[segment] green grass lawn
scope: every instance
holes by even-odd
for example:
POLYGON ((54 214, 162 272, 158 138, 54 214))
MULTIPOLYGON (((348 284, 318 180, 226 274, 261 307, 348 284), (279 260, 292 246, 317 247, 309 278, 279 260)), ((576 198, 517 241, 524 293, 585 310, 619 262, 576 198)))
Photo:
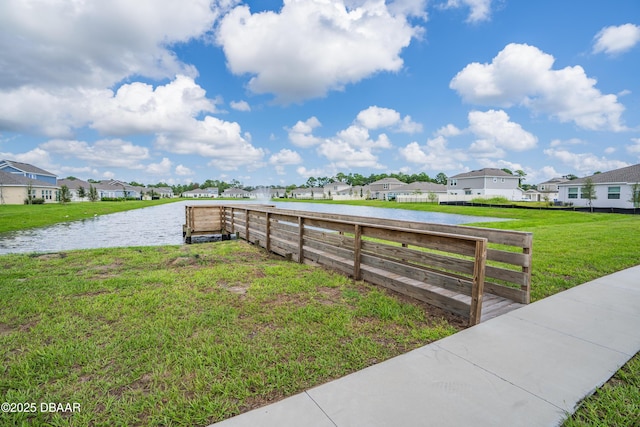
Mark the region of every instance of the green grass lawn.
POLYGON ((0 205, 0 232, 12 231, 50 225, 62 222, 89 218, 94 216, 147 207, 179 201, 181 199, 172 199, 167 198, 158 200, 142 201, 98 202, 79 202, 63 204, 57 203, 38 205, 0 205))
POLYGON ((73 414, 27 413, 0 413, 0 425, 137 426, 177 425, 204 426, 299 392, 455 333, 462 324, 427 306, 329 271, 285 261, 241 241, 195 245, 74 251, 57 254, 8 255, 0 257, 0 394, 3 402, 41 402, 79 403, 82 411, 73 414))
MULTIPOLYGON (((206 425, 379 362, 458 331, 461 324, 426 306, 320 269, 282 261, 240 241, 177 247, 106 249, 43 255, 7 255, 0 258, 0 395, 11 402, 80 402, 82 413, 62 415, 40 414, 0 414, 0 425, 42 425, 206 425)), ((625 268, 640 264, 640 216, 555 211, 445 206, 369 201, 353 204, 508 218, 512 221, 475 224, 481 226, 533 232, 532 300, 536 300, 625 268)), ((626 391, 610 400, 597 400, 590 412, 603 417, 625 401, 626 391)), ((618 374, 637 387, 640 374, 635 361, 618 374)), ((582 424, 581 418, 575 425, 627 425, 607 421, 582 424)))

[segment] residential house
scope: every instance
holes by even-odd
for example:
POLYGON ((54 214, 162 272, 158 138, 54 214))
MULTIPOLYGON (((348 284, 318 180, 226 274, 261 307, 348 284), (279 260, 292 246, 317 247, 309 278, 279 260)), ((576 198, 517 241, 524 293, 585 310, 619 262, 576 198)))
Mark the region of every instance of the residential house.
MULTIPOLYGON (((151 196, 152 198, 156 197, 163 198, 171 198, 175 197, 173 190, 171 187, 147 187, 147 194, 151 195, 152 192, 156 194, 151 196)), ((216 198, 217 196, 217 187, 216 190, 216 198)))
POLYGON ((637 194, 640 193, 640 164, 635 165, 597 174, 582 178, 568 181, 558 184, 559 190, 558 200, 565 203, 572 203, 574 206, 585 207, 589 206, 589 200, 584 190, 588 178, 593 184, 596 198, 591 201, 593 207, 600 208, 626 208, 630 209, 640 207, 637 194), (636 195, 634 203, 634 192, 636 195))
POLYGON ((27 163, 17 162, 3 159, 0 163, 0 204, 23 204, 29 196, 33 199, 43 199, 45 203, 53 203, 57 201, 57 193, 59 189, 57 182, 57 175, 27 163))
POLYGON ((447 193, 447 185, 430 182, 414 182, 412 183, 403 185, 395 189, 396 200, 399 202, 425 202, 438 201, 438 196, 445 196, 447 193))
POLYGON ((569 179, 557 177, 541 183, 537 185, 537 190, 539 193, 539 197, 536 201, 557 201, 559 196, 559 184, 567 182, 569 179))
POLYGON ((352 187, 348 184, 340 182, 335 182, 327 184, 323 187, 323 193, 325 197, 331 199, 333 196, 341 194, 349 193, 349 191, 352 187))
POLYGON ((104 180, 92 184, 96 189, 100 199, 107 198, 127 198, 142 199, 143 195, 146 191, 145 187, 132 186, 119 180, 112 179, 110 180, 104 180))
POLYGON ((248 197, 252 199, 262 200, 276 198, 281 198, 285 197, 286 192, 286 188, 277 188, 259 187, 249 192, 248 197))
POLYGON ((369 194, 368 198, 382 200, 391 200, 395 199, 397 189, 407 184, 395 178, 384 178, 369 184, 368 189, 369 194))
POLYGON ((295 189, 291 191, 291 197, 298 199, 320 199, 324 198, 324 187, 311 187, 309 188, 301 187, 295 189))
POLYGON ((508 173, 500 169, 494 168, 483 168, 485 169, 476 170, 455 175, 448 179, 447 188, 447 193, 450 200, 468 200, 478 197, 482 198, 503 197, 513 201, 517 201, 522 200, 524 192, 519 186, 519 177, 508 173))
POLYGON ((223 191, 222 196, 220 197, 229 198, 248 198, 249 196, 249 192, 243 189, 235 188, 236 187, 232 188, 229 188, 223 191))
POLYGON ((219 192, 218 188, 209 187, 202 189, 199 188, 183 192, 181 197, 190 198, 215 198, 219 197, 219 192))
POLYGON ((76 178, 72 179, 58 179, 58 186, 61 187, 65 184, 69 190, 72 202, 83 201, 89 201, 89 188, 92 184, 86 181, 85 181, 76 178), (84 197, 79 197, 81 192, 80 188, 84 188, 84 197))
POLYGON ((523 195, 523 200, 526 201, 536 202, 543 201, 544 197, 542 193, 537 190, 533 188, 529 188, 531 189, 526 190, 523 195))

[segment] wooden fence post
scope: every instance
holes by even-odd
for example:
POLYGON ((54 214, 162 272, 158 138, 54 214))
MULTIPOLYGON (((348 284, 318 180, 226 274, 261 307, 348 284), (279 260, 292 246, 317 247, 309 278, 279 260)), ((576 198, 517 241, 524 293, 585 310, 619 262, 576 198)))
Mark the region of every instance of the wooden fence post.
POLYGON ((476 241, 474 268, 471 296, 470 316, 469 323, 471 327, 481 322, 482 304, 484 288, 484 281, 487 252, 487 239, 476 241))
POLYGON ((266 234, 265 240, 266 240, 265 244, 267 252, 271 252, 270 231, 270 213, 266 211, 265 215, 266 221, 265 236, 266 234))
POLYGON ((299 263, 303 263, 304 261, 303 251, 304 241, 304 218, 300 216, 298 218, 299 236, 298 249, 299 263))
POLYGON ((250 243, 249 221, 249 210, 247 209, 245 209, 245 237, 246 241, 250 243))
POLYGON ((358 224, 355 225, 354 242, 354 280, 361 280, 361 272, 360 268, 361 258, 361 226, 358 224))

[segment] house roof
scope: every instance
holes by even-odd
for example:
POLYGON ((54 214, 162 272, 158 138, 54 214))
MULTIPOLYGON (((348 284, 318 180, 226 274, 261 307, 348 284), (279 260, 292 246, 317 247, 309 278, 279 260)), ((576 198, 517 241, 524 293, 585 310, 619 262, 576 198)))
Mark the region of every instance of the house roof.
POLYGON ((78 179, 72 179, 74 180, 66 179, 59 179, 57 180, 58 186, 66 185, 69 189, 78 190, 81 186, 87 190, 88 190, 91 184, 85 181, 78 179))
POLYGON ((388 178, 384 178, 374 182, 370 183, 369 185, 389 184, 397 184, 401 185, 404 184, 404 183, 396 178, 390 177, 388 178))
POLYGON ((0 185, 7 186, 24 186, 43 187, 58 188, 56 185, 35 179, 28 178, 24 176, 17 174, 6 172, 0 170, 0 185))
POLYGON ((248 194, 248 192, 246 190, 237 188, 229 188, 225 190, 224 189, 223 194, 248 194))
POLYGON ((626 167, 581 178, 565 182, 559 185, 567 185, 584 184, 587 178, 591 178, 592 182, 596 184, 601 183, 640 183, 640 164, 630 166, 626 167))
POLYGON ((461 173, 449 178, 458 179, 462 178, 483 177, 502 177, 519 178, 516 176, 508 173, 500 169, 494 168, 482 168, 484 169, 470 171, 470 172, 461 173))
POLYGON ((57 177, 57 175, 27 163, 20 162, 8 160, 0 160, 0 167, 4 162, 9 166, 27 173, 31 173, 35 174, 46 175, 54 177, 57 177))
POLYGON ((568 181, 568 179, 566 178, 559 177, 555 177, 553 178, 548 180, 540 183, 537 185, 555 184, 559 184, 568 181))
POLYGON ((422 182, 419 181, 404 185, 394 190, 397 192, 408 191, 415 191, 438 192, 446 192, 447 190, 446 185, 430 182, 422 182))

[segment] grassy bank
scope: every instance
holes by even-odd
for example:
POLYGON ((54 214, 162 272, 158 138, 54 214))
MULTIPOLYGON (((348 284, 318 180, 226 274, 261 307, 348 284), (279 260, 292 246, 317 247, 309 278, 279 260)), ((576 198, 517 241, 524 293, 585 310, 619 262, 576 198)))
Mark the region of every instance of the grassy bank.
POLYGON ((23 205, 0 205, 0 232, 12 231, 50 225, 62 222, 89 218, 95 215, 101 215, 164 204, 177 201, 180 199, 158 199, 160 200, 140 201, 100 202, 80 202, 63 204, 23 205))
POLYGON ((245 243, 236 241, 199 245, 76 251, 57 254, 0 256, 0 394, 5 402, 68 402, 81 404, 80 413, 0 413, 0 425, 163 425, 203 426, 358 370, 456 332, 455 318, 450 323, 439 311, 321 269, 283 261, 245 243))

